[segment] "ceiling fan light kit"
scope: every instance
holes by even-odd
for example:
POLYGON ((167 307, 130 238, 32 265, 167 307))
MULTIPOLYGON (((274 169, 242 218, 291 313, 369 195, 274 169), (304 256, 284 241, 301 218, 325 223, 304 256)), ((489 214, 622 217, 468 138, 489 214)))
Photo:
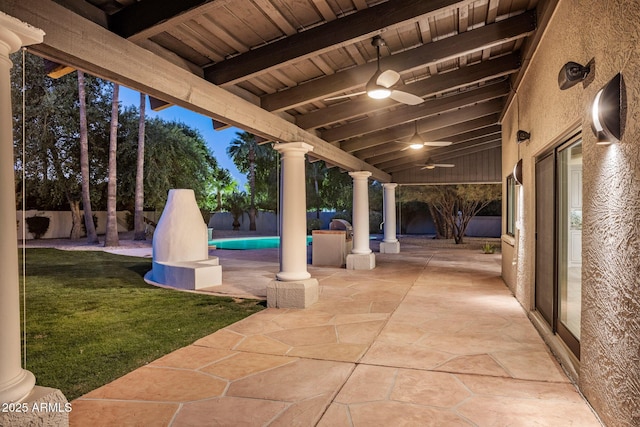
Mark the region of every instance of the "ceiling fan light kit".
POLYGON ((401 77, 399 73, 393 70, 382 70, 380 66, 380 47, 387 45, 380 35, 378 35, 373 38, 371 43, 376 49, 377 70, 365 85, 365 92, 354 93, 326 98, 325 101, 338 100, 348 98, 366 93, 371 99, 383 99, 390 98, 397 102, 409 105, 417 105, 425 101, 421 97, 401 90, 395 89, 392 87, 404 87, 403 82, 398 83, 401 77))
POLYGON ((404 144, 407 144, 407 147, 402 149, 401 151, 408 149, 419 150, 425 146, 440 147, 450 146, 453 143, 449 141, 425 141, 420 134, 418 130, 417 121, 414 121, 414 133, 409 140, 404 144))
POLYGON ((455 166, 454 164, 446 163, 436 163, 430 158, 429 158, 424 165, 418 165, 416 166, 421 166, 421 170, 425 170, 426 169, 430 170, 434 169, 438 167, 450 168, 455 166))

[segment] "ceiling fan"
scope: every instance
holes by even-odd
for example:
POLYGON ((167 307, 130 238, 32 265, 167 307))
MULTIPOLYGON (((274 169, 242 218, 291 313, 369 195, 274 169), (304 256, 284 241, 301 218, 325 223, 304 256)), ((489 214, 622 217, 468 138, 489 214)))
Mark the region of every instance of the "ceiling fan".
POLYGON ((454 164, 446 163, 436 163, 430 158, 429 157, 424 165, 417 165, 418 166, 422 166, 421 170, 427 169, 432 170, 430 169, 434 169, 437 167, 441 167, 450 168, 455 166, 454 164))
POLYGON ((400 79, 400 74, 393 70, 386 70, 382 71, 380 67, 380 47, 387 44, 381 36, 377 35, 373 37, 371 44, 376 47, 377 59, 377 70, 367 83, 364 91, 327 98, 324 100, 326 101, 343 99, 365 94, 374 99, 383 99, 390 98, 398 102, 410 105, 417 105, 425 101, 420 97, 415 95, 398 89, 394 89, 394 86, 400 88, 405 86, 403 83, 397 84, 400 79))
POLYGON ((418 150, 425 146, 442 147, 448 146, 453 143, 449 141, 425 141, 423 137, 419 134, 418 129, 417 121, 418 120, 414 121, 415 127, 414 133, 407 142, 401 142, 408 145, 399 151, 404 151, 408 149, 418 150))

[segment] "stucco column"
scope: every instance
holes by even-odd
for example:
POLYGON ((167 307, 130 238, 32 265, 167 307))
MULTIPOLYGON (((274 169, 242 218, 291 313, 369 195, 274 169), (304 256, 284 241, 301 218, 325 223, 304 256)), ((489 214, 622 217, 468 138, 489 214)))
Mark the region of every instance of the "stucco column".
POLYGON ((304 308, 316 302, 318 297, 318 283, 316 279, 312 279, 307 269, 306 210, 305 154, 313 149, 311 145, 301 142, 275 144, 273 148, 281 154, 280 211, 280 271, 276 275, 276 279, 269 284, 267 290, 267 302, 269 307, 290 308, 304 308))
POLYGON ((375 268, 375 256, 372 252, 369 245, 369 212, 368 189, 368 179, 372 174, 367 171, 348 172, 353 179, 353 246, 351 254, 347 255, 347 269, 360 270, 369 270, 375 268))
POLYGON ((383 240, 380 245, 380 253, 400 253, 400 244, 396 236, 396 218, 395 195, 396 183, 386 183, 381 186, 383 186, 383 194, 384 198, 383 209, 383 227, 384 235, 383 240))
POLYGON ((35 384, 34 374, 21 368, 20 317, 19 288, 19 278, 14 174, 10 72, 12 65, 9 54, 18 50, 22 46, 42 42, 44 33, 5 14, 0 11, 0 229, 3 233, 0 242, 0 402, 9 402, 22 400, 29 395, 35 384))

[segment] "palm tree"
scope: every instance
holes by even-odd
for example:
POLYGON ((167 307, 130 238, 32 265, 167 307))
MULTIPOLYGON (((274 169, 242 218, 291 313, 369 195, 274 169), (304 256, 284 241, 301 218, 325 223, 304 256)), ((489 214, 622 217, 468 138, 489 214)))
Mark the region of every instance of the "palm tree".
POLYGON ((146 240, 143 209, 144 207, 144 154, 145 132, 145 117, 146 95, 140 92, 140 103, 138 137, 136 179, 135 185, 134 231, 134 240, 146 240))
POLYGON ((93 216, 91 207, 89 183, 90 178, 89 175, 88 134, 86 104, 85 81, 83 72, 78 69, 77 74, 79 93, 80 136, 80 155, 82 187, 82 198, 84 213, 84 219, 87 236, 87 241, 91 244, 98 243, 98 239, 93 220, 93 216))
POLYGON ((265 147, 258 144, 254 135, 248 132, 236 132, 237 137, 232 141, 227 149, 227 153, 241 172, 248 173, 249 195, 250 199, 249 208, 249 214, 250 224, 249 228, 252 232, 256 230, 256 223, 255 190, 256 186, 255 177, 256 159, 265 151, 265 147))
POLYGON ((119 105, 118 101, 119 89, 119 84, 115 83, 113 89, 112 110, 111 117, 109 145, 109 166, 107 194, 107 216, 106 227, 105 246, 118 246, 119 244, 116 211, 116 197, 117 185, 116 181, 117 177, 116 170, 117 139, 118 121, 119 105))
POLYGON ((216 205, 213 211, 219 211, 223 208, 223 203, 222 199, 223 193, 230 193, 237 186, 236 181, 232 177, 228 169, 220 168, 214 172, 213 181, 212 185, 215 192, 216 201, 216 205))
POLYGON ((225 205, 226 210, 230 212, 234 220, 232 225, 234 230, 239 230, 241 224, 239 220, 245 212, 246 206, 246 193, 242 192, 234 192, 227 197, 225 205))

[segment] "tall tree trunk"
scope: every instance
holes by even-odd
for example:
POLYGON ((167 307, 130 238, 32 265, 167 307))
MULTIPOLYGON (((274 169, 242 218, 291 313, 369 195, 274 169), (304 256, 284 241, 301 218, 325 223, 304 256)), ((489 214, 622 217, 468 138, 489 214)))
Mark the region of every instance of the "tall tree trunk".
POLYGON ((79 239, 82 235, 82 231, 81 220, 82 216, 80 210, 80 200, 69 201, 72 219, 72 226, 70 234, 70 239, 79 239))
POLYGON ((436 239, 447 239, 451 238, 449 230, 446 221, 443 221, 438 211, 429 203, 428 207, 430 215, 434 223, 436 234, 436 239))
POLYGON ((110 127, 108 179, 107 194, 107 214, 106 227, 105 246, 118 246, 119 244, 117 219, 116 214, 116 196, 117 186, 116 177, 117 139, 118 117, 118 105, 119 85, 115 83, 113 89, 112 110, 110 127))
POLYGON ((137 167, 136 172, 135 198, 134 229, 134 240, 146 240, 143 207, 144 209, 144 154, 145 132, 145 117, 146 95, 140 92, 140 113, 138 135, 137 167))
POLYGON ((78 69, 77 73, 79 92, 80 139, 80 154, 82 186, 82 201, 84 213, 84 219, 87 236, 87 243, 92 244, 99 243, 93 220, 93 215, 91 207, 90 194, 90 185, 88 151, 88 135, 86 111, 86 99, 84 73, 78 69))

